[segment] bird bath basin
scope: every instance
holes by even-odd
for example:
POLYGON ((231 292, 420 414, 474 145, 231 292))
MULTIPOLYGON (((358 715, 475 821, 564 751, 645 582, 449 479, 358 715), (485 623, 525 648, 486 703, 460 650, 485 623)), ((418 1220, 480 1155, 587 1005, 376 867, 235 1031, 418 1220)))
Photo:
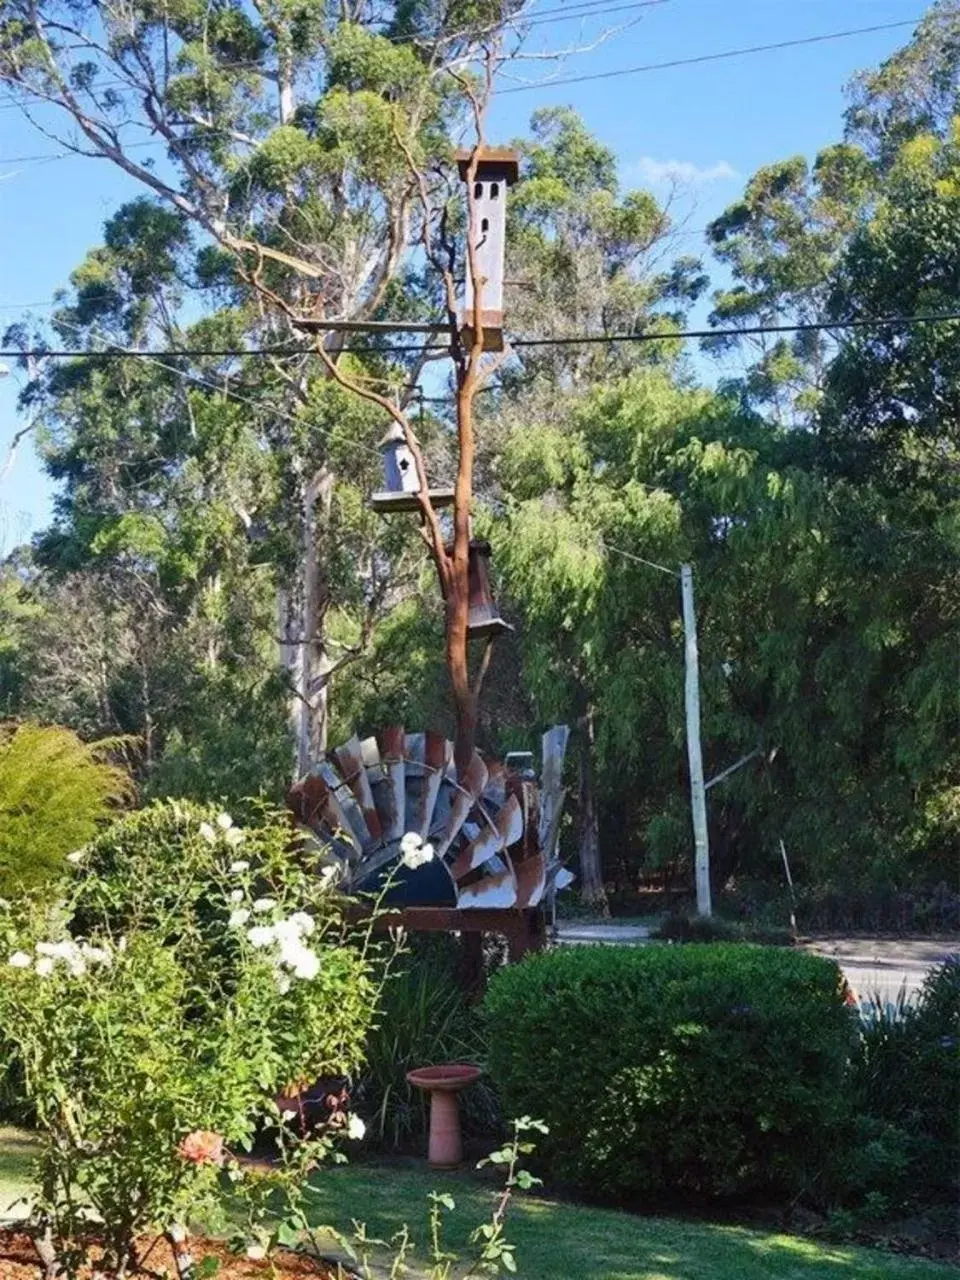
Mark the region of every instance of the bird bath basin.
POLYGON ((481 1074, 478 1067, 465 1064, 446 1064, 436 1066, 417 1068, 407 1073, 407 1081, 416 1088, 421 1089, 430 1094, 430 1123, 428 1161, 431 1168, 451 1169, 461 1165, 463 1154, 458 1099, 459 1092, 475 1082, 481 1074))

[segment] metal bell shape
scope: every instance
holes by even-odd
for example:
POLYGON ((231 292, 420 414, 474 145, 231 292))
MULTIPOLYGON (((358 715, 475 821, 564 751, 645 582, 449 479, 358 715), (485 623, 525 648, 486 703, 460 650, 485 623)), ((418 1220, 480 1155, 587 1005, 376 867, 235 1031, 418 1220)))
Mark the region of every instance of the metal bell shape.
POLYGON ((486 540, 472 539, 469 546, 468 579, 469 613, 468 626, 468 638, 473 639, 492 637, 514 631, 513 627, 501 617, 490 586, 489 574, 490 544, 486 540))

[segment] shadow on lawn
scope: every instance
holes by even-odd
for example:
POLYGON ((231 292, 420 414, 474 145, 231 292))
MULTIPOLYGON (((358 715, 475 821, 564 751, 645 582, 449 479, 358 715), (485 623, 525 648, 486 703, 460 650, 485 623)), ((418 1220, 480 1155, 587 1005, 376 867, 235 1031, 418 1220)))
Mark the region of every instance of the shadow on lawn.
MULTIPOLYGON (((515 1242, 520 1280, 908 1280, 945 1280, 957 1271, 927 1261, 731 1225, 650 1217, 530 1198, 518 1198, 511 1210, 507 1236, 515 1242)), ((384 1237, 407 1223, 418 1244, 426 1239, 427 1194, 431 1190, 448 1191, 456 1200, 456 1210, 447 1216, 444 1245, 465 1258, 472 1256, 468 1239, 471 1229, 488 1218, 493 1201, 493 1190, 467 1175, 432 1174, 402 1166, 356 1165, 323 1173, 314 1182, 319 1192, 316 1219, 346 1229, 353 1218, 364 1221, 371 1232, 384 1237)))

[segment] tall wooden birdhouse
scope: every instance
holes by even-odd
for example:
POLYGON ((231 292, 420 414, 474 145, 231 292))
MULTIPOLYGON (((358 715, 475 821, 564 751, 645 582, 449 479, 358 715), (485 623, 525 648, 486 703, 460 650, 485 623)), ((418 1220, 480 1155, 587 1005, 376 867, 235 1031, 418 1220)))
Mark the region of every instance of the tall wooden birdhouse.
MULTIPOLYGON (((414 457, 408 445, 402 427, 394 422, 379 443, 383 458, 384 489, 371 495, 371 507, 380 512, 414 511, 419 507, 418 495, 420 486, 414 457)), ((450 505, 454 496, 453 487, 428 490, 432 504, 435 508, 450 505)))
MULTIPOLYGON (((472 188, 474 246, 476 252, 478 283, 481 295, 484 350, 499 351, 503 349, 503 290, 504 278, 507 188, 517 181, 519 175, 518 154, 513 149, 485 147, 480 152, 472 188)), ((474 283, 467 259, 465 266, 465 283, 461 330, 467 343, 472 340, 474 304, 474 283)), ((461 180, 468 182, 471 151, 458 151, 457 158, 461 180)))

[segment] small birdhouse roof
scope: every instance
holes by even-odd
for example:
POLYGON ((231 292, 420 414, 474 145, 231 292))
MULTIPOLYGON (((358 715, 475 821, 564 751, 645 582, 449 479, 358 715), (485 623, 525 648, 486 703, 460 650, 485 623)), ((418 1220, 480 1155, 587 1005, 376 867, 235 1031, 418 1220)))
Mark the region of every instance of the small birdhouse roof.
MULTIPOLYGON (((482 147, 479 154, 476 175, 479 180, 502 180, 509 185, 519 180, 519 153, 511 147, 482 147)), ((455 153, 461 180, 467 181, 469 164, 473 154, 473 149, 460 149, 455 153)))
POLYGON ((403 429, 398 422, 392 422, 389 428, 379 442, 378 447, 384 449, 391 445, 398 443, 405 443, 406 437, 403 429))

